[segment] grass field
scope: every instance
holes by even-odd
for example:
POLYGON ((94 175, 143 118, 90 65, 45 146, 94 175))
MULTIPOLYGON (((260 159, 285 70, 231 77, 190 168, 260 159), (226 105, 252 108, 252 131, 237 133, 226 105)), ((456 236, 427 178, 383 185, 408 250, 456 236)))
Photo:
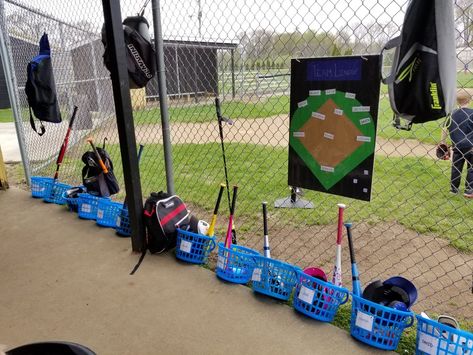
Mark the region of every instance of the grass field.
MULTIPOLYGON (((392 111, 387 97, 383 97, 380 102, 377 133, 379 137, 390 139, 416 139, 424 143, 434 144, 438 143, 440 137, 442 120, 427 123, 420 125, 414 125, 411 131, 406 131, 398 130, 392 126, 392 111)), ((222 104, 222 110, 224 115, 234 119, 246 119, 265 118, 277 115, 288 115, 289 111, 289 96, 280 96, 267 99, 261 99, 255 103, 247 103, 239 101, 232 101, 222 104)), ((171 122, 194 122, 199 123, 206 122, 210 122, 216 119, 215 114, 215 108, 213 104, 203 104, 205 105, 182 107, 170 107, 170 118, 171 122)), ((160 124, 160 111, 158 107, 153 109, 137 111, 134 114, 136 124, 160 124)))
MULTIPOLYGON (((461 195, 451 196, 449 192, 449 162, 441 162, 423 158, 389 158, 378 156, 375 161, 375 169, 372 199, 370 203, 354 200, 348 200, 352 211, 357 211, 353 218, 353 222, 362 221, 374 224, 386 221, 395 221, 419 233, 427 233, 437 235, 448 240, 451 245, 462 251, 473 251, 473 217, 473 205, 461 195)), ((273 201, 287 194, 287 148, 267 148, 262 146, 247 144, 227 144, 226 149, 229 166, 229 175, 241 188, 239 194, 239 214, 245 216, 249 227, 257 223, 261 199, 273 201)), ((174 173, 176 189, 184 199, 208 211, 212 210, 214 201, 207 196, 213 196, 215 188, 221 181, 222 170, 220 145, 215 143, 201 145, 189 144, 173 146, 174 173)), ((333 223, 332 216, 326 213, 327 209, 339 202, 339 197, 310 191, 306 191, 307 199, 320 202, 320 208, 306 211, 298 210, 285 210, 281 216, 287 225, 294 228, 309 221, 316 224, 323 225, 333 223)), ((161 145, 147 145, 142 159, 140 173, 142 178, 144 196, 152 191, 165 188, 165 179, 156 166, 156 157, 161 158, 163 154, 161 145)), ((108 148, 114 155, 114 161, 119 161, 118 149, 108 148)))
MULTIPOLYGON (((449 179, 450 163, 426 158, 402 158, 377 156, 375 160, 375 168, 371 203, 347 199, 352 211, 357 211, 352 217, 353 222, 366 222, 370 224, 395 221, 421 234, 432 234, 448 240, 451 245, 461 251, 473 252, 473 202, 460 195, 452 196, 449 192, 449 179)), ((234 143, 225 145, 228 164, 228 173, 232 181, 240 186, 238 213, 248 222, 238 227, 242 230, 249 230, 259 223, 260 203, 263 199, 273 201, 287 194, 287 148, 269 148, 259 145, 234 143)), ((213 209, 213 195, 222 178, 221 147, 217 142, 207 144, 185 144, 173 146, 173 153, 175 188, 183 199, 209 212, 213 209)), ((318 206, 315 210, 283 210, 275 211, 275 216, 282 218, 287 226, 295 229, 300 224, 310 224, 325 225, 333 223, 332 216, 325 212, 339 202, 339 197, 306 190, 306 199, 317 202, 318 206)), ((165 189, 165 176, 163 164, 160 159, 164 156, 162 145, 146 145, 140 166, 143 193, 144 197, 151 192, 165 189)), ((118 145, 109 144, 108 150, 117 166, 115 171, 118 178, 123 182, 118 145)), ((69 165, 73 176, 79 177, 82 164, 79 160, 68 160, 62 165, 69 165)), ((63 172, 69 169, 63 166, 63 172)))
POLYGON ((14 120, 12 110, 8 108, 9 109, 0 109, 0 123, 13 122, 14 120))

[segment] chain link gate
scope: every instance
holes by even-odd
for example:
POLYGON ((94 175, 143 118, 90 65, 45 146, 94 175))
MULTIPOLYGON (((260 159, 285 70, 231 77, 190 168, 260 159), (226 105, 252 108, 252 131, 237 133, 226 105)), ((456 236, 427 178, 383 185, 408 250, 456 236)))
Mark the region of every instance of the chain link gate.
MULTIPOLYGON (((331 271, 335 252, 337 202, 347 203, 346 218, 354 223, 353 231, 362 284, 400 274, 411 280, 419 289, 419 300, 413 310, 449 314, 468 319, 473 318, 472 270, 473 266, 473 201, 449 194, 450 162, 435 159, 435 146, 440 140, 441 120, 415 126, 411 132, 397 131, 391 125, 391 113, 385 85, 381 90, 372 202, 368 203, 305 190, 304 199, 313 202, 315 209, 276 209, 271 207, 276 199, 291 195, 287 186, 290 68, 290 58, 379 53, 385 42, 399 32, 408 1, 375 0, 369 3, 360 1, 266 1, 226 2, 211 0, 161 0, 161 11, 175 191, 199 218, 209 220, 220 183, 225 180, 214 98, 220 96, 223 115, 232 119, 235 124, 224 126, 224 140, 230 185, 239 185, 236 219, 237 242, 261 251, 263 243, 261 201, 268 201, 270 243, 273 257, 304 267, 315 266, 331 271)), ((7 35, 17 86, 18 103, 15 108, 21 116, 26 153, 32 175, 52 176, 56 157, 66 130, 72 104, 78 105, 81 112, 59 179, 72 184, 81 183, 81 154, 88 149, 85 137, 92 136, 97 143, 105 140, 115 165, 116 174, 123 187, 123 180, 110 77, 102 62, 103 47, 100 41, 103 15, 101 1, 82 1, 67 5, 57 0, 44 0, 38 9, 25 0, 4 0, 4 12, 0 25, 7 35), (64 122, 58 125, 47 125, 47 134, 39 139, 29 127, 24 87, 27 61, 35 54, 38 40, 44 30, 49 34, 56 81, 64 122)), ((166 189, 166 182, 158 87, 154 78, 144 90, 131 90, 137 143, 145 145, 140 171, 143 194, 166 189)), ((471 68, 472 50, 471 20, 473 12, 470 1, 456 0, 458 89, 470 90, 473 85, 471 68)), ((136 14, 143 5, 135 1, 121 0, 122 18, 136 14)), ((224 236, 227 208, 221 208, 216 235, 224 236)), ((345 284, 350 285, 348 252, 343 259, 345 284)), ((152 28, 152 13, 149 5, 144 13, 152 28)), ((123 192, 115 198, 123 201, 123 192)), ((224 196, 222 206, 228 205, 224 196)))

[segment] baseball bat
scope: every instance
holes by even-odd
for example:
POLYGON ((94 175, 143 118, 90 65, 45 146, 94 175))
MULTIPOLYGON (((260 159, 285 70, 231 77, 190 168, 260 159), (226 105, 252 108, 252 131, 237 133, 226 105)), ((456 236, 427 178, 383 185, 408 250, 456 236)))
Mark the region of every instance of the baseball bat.
POLYGON ((225 184, 221 184, 218 196, 216 203, 211 221, 207 234, 209 236, 214 236, 214 231, 217 219, 217 216, 221 199, 222 197, 225 186, 225 184))
POLYGON ((264 241, 264 246, 263 248, 264 252, 264 256, 267 258, 271 258, 270 248, 268 235, 267 218, 267 202, 263 202, 262 204, 263 214, 263 221, 264 241))
POLYGON ((352 284, 353 294, 357 296, 361 296, 361 286, 360 281, 359 274, 355 258, 355 254, 353 244, 352 234, 351 231, 352 223, 349 222, 345 223, 345 224, 349 246, 350 258, 351 262, 352 282, 352 284))
POLYGON ((338 208, 338 218, 337 239, 336 256, 333 274, 332 283, 337 286, 342 286, 342 278, 341 259, 341 255, 342 249, 341 245, 342 239, 343 217, 343 212, 346 207, 344 204, 337 204, 338 208))
MULTIPOLYGON (((216 97, 215 100, 216 113, 217 115, 219 129, 219 133, 221 145, 223 159, 226 184, 227 196, 228 206, 231 210, 230 193, 229 188, 228 173, 226 159, 225 149, 224 145, 223 128, 222 122, 228 123, 229 125, 233 125, 233 121, 228 118, 222 116, 221 111, 220 102, 218 97, 216 97)), ((232 243, 237 244, 236 228, 233 220, 232 231, 232 243)))
POLYGON ((233 188, 233 193, 231 206, 230 211, 229 221, 227 230, 225 242, 225 247, 229 249, 232 243, 232 231, 233 221, 236 203, 238 186, 235 185, 233 188))

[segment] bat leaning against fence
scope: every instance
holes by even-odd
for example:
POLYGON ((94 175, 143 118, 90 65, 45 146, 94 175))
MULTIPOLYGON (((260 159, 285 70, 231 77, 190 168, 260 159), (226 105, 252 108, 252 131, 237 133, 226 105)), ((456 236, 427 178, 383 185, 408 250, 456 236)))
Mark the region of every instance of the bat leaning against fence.
POLYGON ((338 208, 338 215, 337 238, 337 242, 335 262, 333 274, 332 283, 337 286, 342 286, 342 280, 341 257, 342 249, 341 245, 343 232, 343 212, 346 207, 344 204, 337 204, 338 208))

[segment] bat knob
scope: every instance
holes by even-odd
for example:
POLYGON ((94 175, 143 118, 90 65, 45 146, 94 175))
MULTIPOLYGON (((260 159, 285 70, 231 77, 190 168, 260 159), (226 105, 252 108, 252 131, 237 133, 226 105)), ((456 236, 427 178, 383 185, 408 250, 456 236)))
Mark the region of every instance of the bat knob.
POLYGON ((343 224, 346 226, 344 227, 351 228, 352 227, 352 223, 351 222, 347 222, 343 224))
POLYGON ((341 208, 345 209, 346 207, 346 205, 344 204, 340 203, 336 205, 340 208, 341 208))

